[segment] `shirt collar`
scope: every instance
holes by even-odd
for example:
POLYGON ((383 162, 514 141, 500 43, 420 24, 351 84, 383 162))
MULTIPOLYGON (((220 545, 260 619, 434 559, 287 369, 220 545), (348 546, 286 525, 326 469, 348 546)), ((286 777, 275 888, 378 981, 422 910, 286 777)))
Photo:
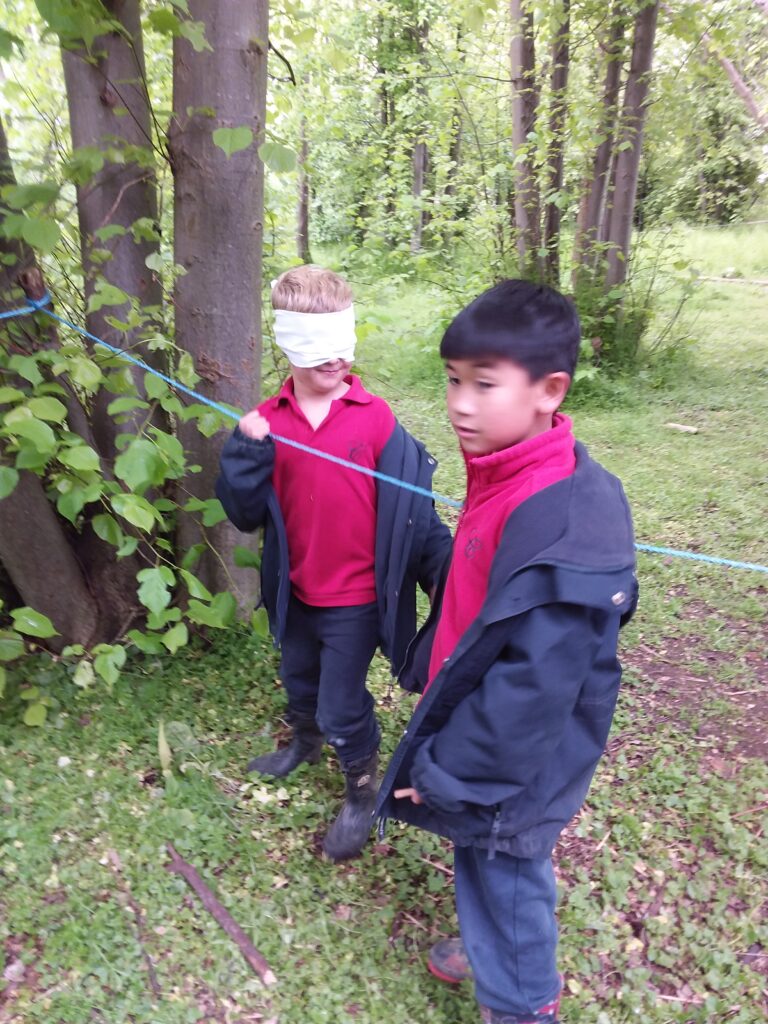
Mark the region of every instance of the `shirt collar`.
MULTIPOLYGON (((338 401, 351 402, 358 404, 370 404, 373 397, 364 387, 359 377, 353 374, 348 374, 344 379, 350 386, 348 391, 338 401)), ((283 384, 280 390, 274 398, 275 404, 286 402, 291 405, 296 403, 293 379, 290 375, 283 384)))

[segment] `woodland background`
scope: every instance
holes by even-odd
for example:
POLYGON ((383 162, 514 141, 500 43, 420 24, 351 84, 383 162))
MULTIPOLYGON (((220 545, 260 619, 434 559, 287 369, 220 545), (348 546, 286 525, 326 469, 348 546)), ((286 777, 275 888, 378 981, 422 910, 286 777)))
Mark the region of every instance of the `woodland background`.
MULTIPOLYGON (((230 409, 246 409, 280 383, 286 366, 271 343, 267 283, 290 264, 312 259, 347 274, 356 293, 360 373, 440 460, 435 489, 460 499, 463 467, 443 411, 439 335, 456 310, 499 277, 522 274, 557 284, 576 299, 585 329, 582 359, 568 407, 591 450, 626 483, 640 541, 765 564, 765 490, 768 54, 768 10, 761 0, 673 2, 331 3, 76 2, 20 0, 2 11, 0 45, 0 313, 51 293, 54 313, 230 409)), ((453 927, 450 852, 437 841, 397 828, 356 863, 334 869, 318 860, 316 840, 339 798, 337 773, 330 761, 275 789, 243 779, 245 761, 273 744, 283 700, 257 591, 258 544, 229 528, 212 494, 220 447, 233 420, 114 356, 45 313, 0 320, 0 938, 4 954, 0 1022, 119 1021, 467 1021, 476 1019, 470 992, 444 991, 423 972, 423 950, 453 927), (166 841, 195 864, 272 963, 279 986, 267 992, 224 935, 167 870, 166 841)), ((614 733, 589 803, 558 849, 566 1022, 617 1024, 633 1021, 755 1024, 766 1015, 767 600, 760 574, 641 555, 642 608, 624 637, 625 686, 614 733)), ((383 661, 371 670, 388 751, 408 718, 410 700, 391 692, 383 661)))

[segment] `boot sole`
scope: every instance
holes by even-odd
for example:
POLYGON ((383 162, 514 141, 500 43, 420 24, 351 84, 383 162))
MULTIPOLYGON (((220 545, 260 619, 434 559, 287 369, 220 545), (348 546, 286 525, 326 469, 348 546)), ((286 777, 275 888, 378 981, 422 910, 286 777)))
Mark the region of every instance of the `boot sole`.
POLYGON ((463 977, 458 977, 454 975, 449 975, 441 971, 428 960, 427 962, 427 966, 430 973, 444 983, 454 985, 459 985, 466 981, 471 979, 472 975, 468 974, 463 977))

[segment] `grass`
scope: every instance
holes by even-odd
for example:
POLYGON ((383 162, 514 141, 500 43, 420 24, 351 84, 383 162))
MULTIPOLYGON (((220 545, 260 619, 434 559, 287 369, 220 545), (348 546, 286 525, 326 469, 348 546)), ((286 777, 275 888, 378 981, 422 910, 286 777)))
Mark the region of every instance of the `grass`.
MULTIPOLYGON (((318 840, 339 802, 342 784, 331 756, 274 786, 245 778, 242 765, 275 742, 282 702, 273 652, 252 635, 233 630, 167 660, 134 659, 112 691, 77 689, 65 668, 30 656, 25 677, 52 695, 57 707, 44 730, 20 727, 18 692, 8 694, 0 727, 0 942, 6 957, 0 985, 0 1024, 238 1022, 401 1024, 472 1024, 478 1016, 470 988, 445 989, 423 969, 423 956, 432 940, 455 930, 449 849, 437 839, 396 825, 352 865, 332 866, 320 860, 318 840), (166 870, 168 841, 195 866, 271 963, 279 984, 266 991, 184 882, 166 870), (156 736, 162 719, 173 750, 173 771, 165 778, 160 769, 156 736)), ((641 610, 623 635, 624 687, 611 739, 584 810, 558 846, 562 969, 566 978, 563 1024, 708 1024, 717 1020, 753 1024, 767 1015, 768 771, 765 758, 768 618, 764 575, 641 555, 641 610)), ((578 433, 595 455, 623 479, 642 541, 767 564, 765 426, 768 409, 765 292, 753 285, 702 283, 686 312, 687 343, 673 369, 648 368, 642 376, 573 411, 578 433), (695 425, 696 435, 670 430, 668 421, 695 425)), ((434 319, 449 308, 440 292, 408 285, 369 291, 363 308, 376 321, 362 347, 361 371, 441 460, 435 488, 456 498, 462 494, 462 465, 441 406, 441 370, 434 354, 434 319)), ((736 264, 746 277, 765 274, 768 232, 695 230, 684 233, 683 243, 706 260, 705 271, 736 264)), ((389 752, 409 716, 412 697, 388 693, 387 667, 377 659, 370 674, 389 752)))

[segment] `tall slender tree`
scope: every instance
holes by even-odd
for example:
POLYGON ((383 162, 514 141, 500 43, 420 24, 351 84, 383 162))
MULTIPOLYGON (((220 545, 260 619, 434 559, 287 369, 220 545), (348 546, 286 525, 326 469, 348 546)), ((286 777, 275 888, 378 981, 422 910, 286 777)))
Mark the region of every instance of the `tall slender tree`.
MULTIPOLYGON (((174 40, 174 112, 168 139, 174 179, 174 231, 175 261, 184 271, 175 284, 176 342, 191 355, 203 394, 219 402, 243 409, 253 408, 259 393, 261 345, 261 296, 264 172, 257 148, 264 139, 268 48, 268 0, 237 4, 222 0, 190 0, 189 16, 203 24, 207 46, 196 49, 181 35, 174 40)), ((241 608, 251 607, 257 587, 255 572, 231 568, 233 548, 244 541, 229 524, 221 523, 206 531, 193 514, 180 522, 179 538, 182 549, 205 546, 197 572, 212 591, 236 590, 241 608)), ((182 484, 193 498, 208 500, 214 492, 222 434, 202 443, 195 425, 187 423, 179 430, 184 446, 195 455, 200 471, 182 484)))

